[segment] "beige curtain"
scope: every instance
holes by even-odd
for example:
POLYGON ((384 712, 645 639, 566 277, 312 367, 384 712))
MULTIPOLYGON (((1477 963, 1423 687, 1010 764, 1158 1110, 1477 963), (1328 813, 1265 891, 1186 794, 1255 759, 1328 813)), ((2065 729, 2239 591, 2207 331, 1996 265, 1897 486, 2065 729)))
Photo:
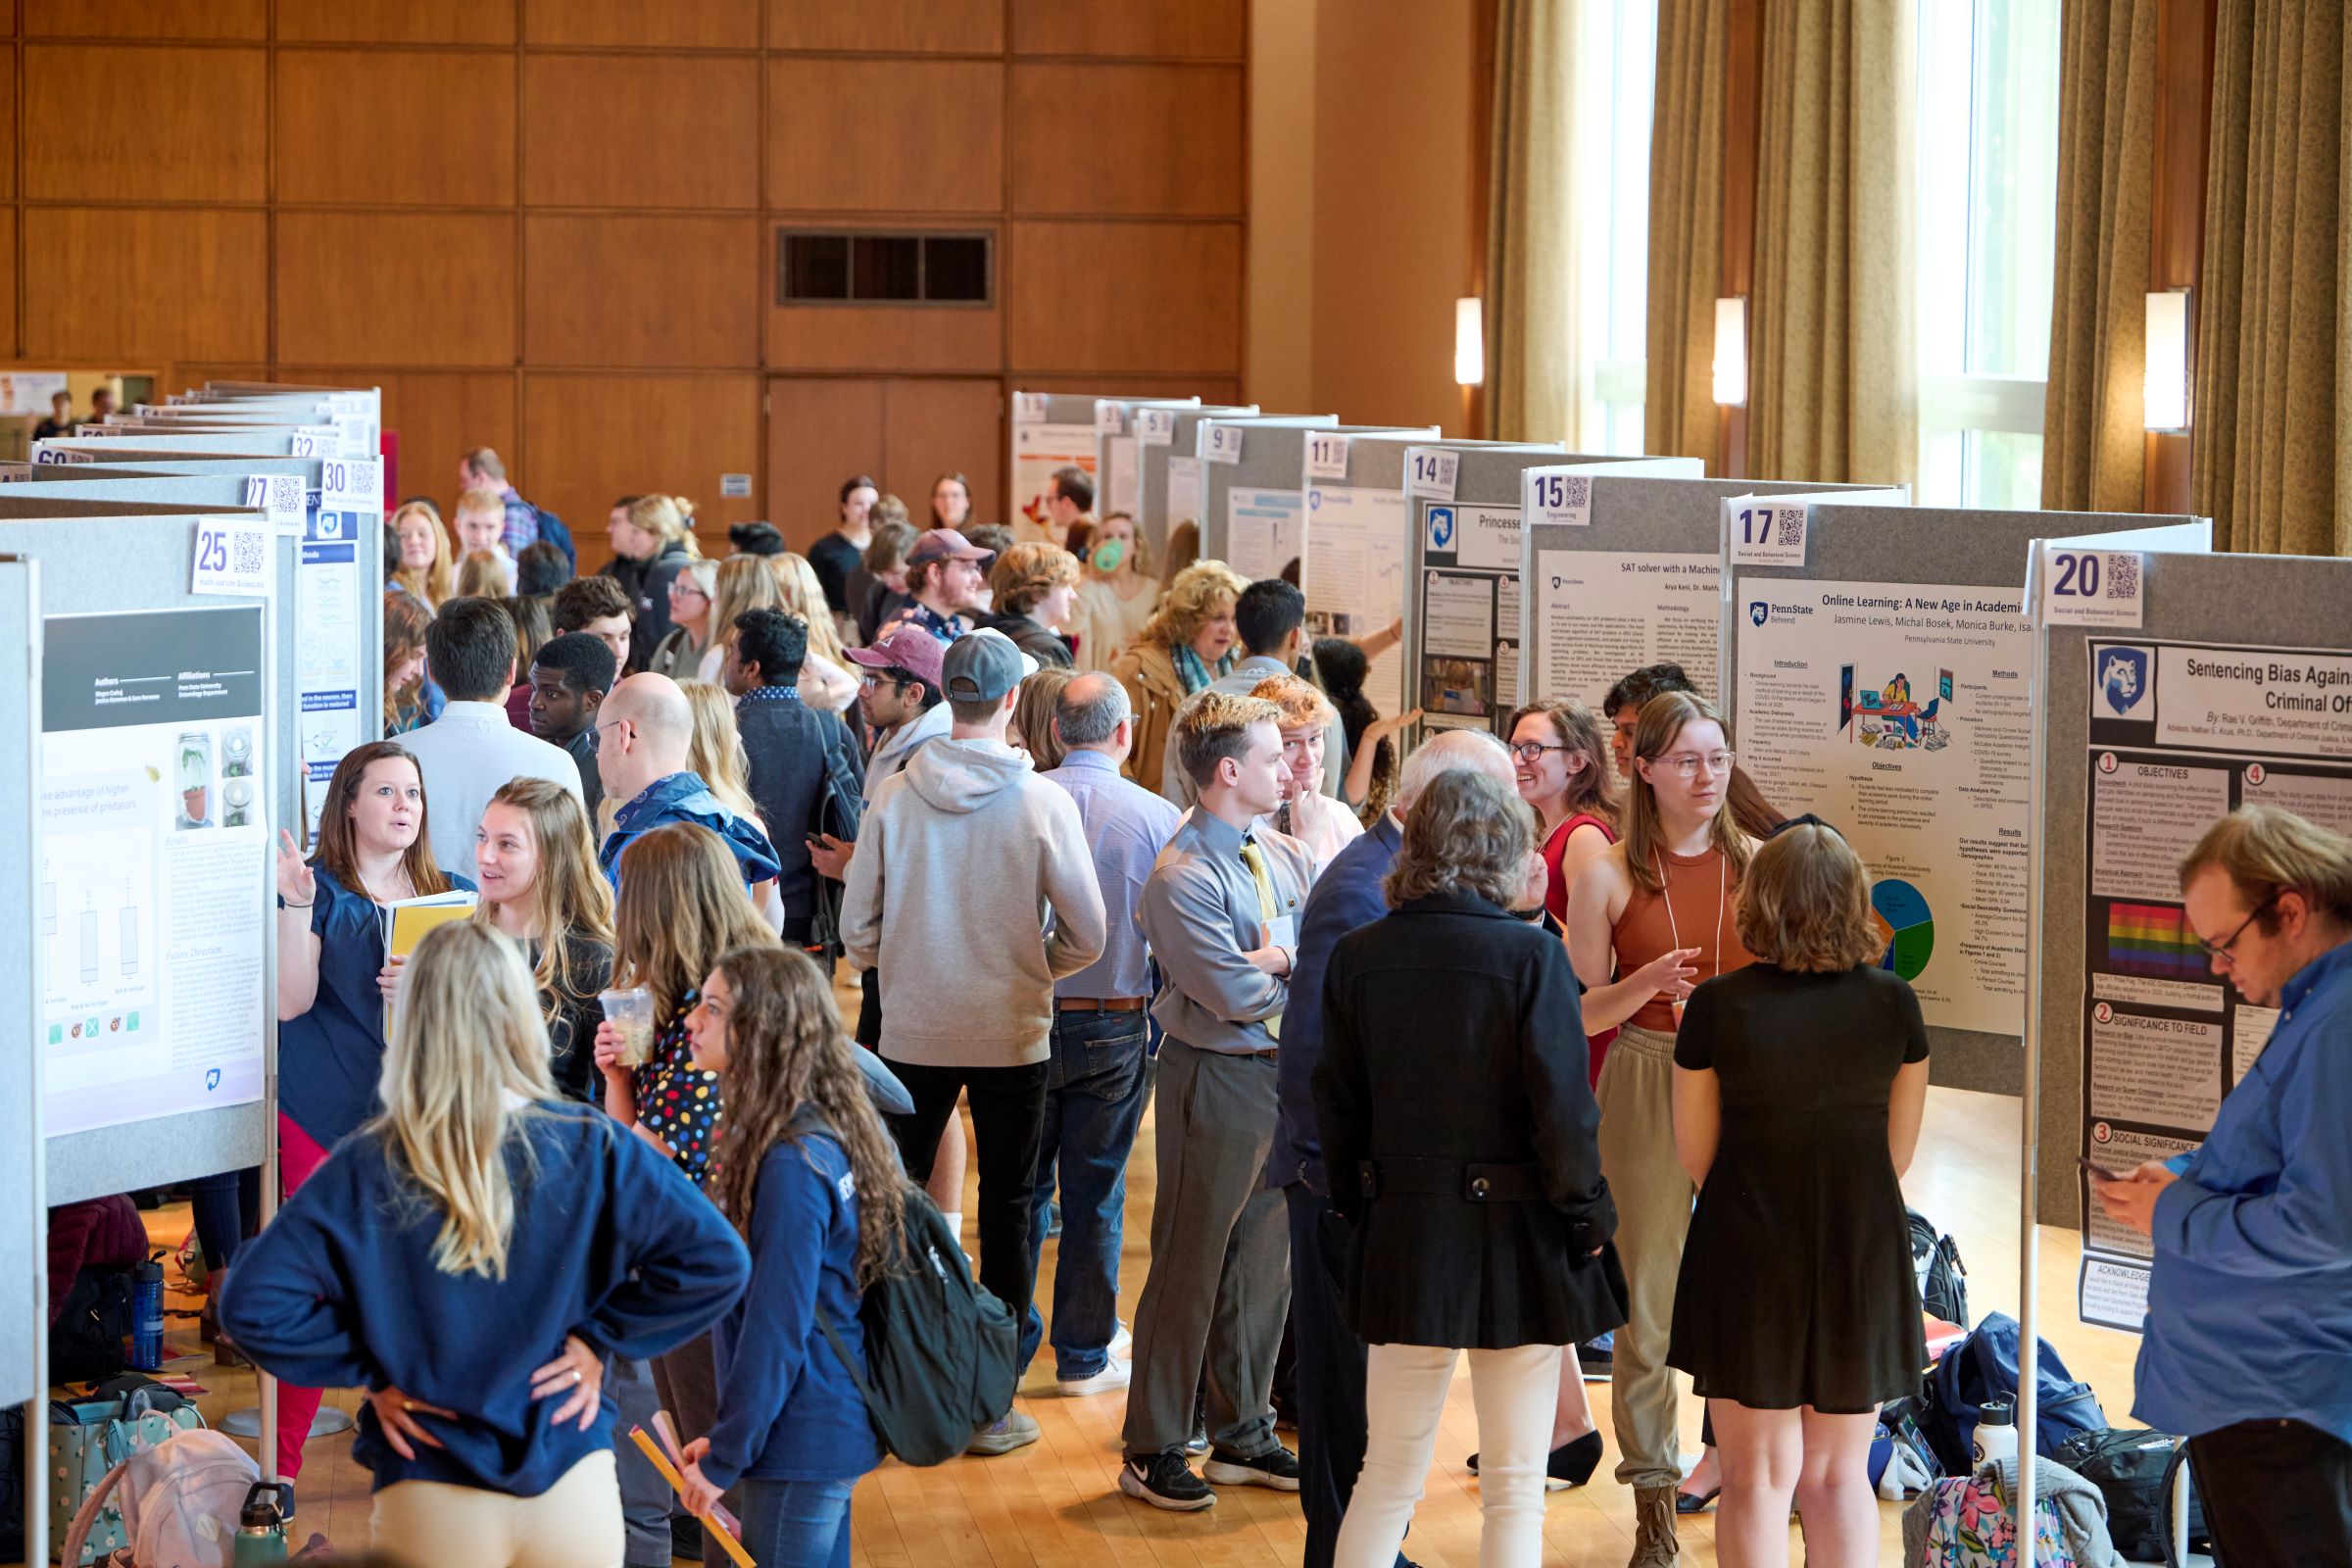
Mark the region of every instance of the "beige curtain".
POLYGON ((1486 435, 1498 440, 1573 440, 1582 423, 1580 358, 1577 342, 1578 258, 1573 232, 1575 8, 1546 0, 1497 0, 1494 92, 1483 321, 1486 375, 1486 435))
POLYGON ((2144 302, 2150 275, 2157 0, 2078 0, 2063 12, 2056 250, 2044 430, 2041 504, 2048 509, 2135 513, 2144 506, 2146 449, 2143 413, 2144 302))
POLYGON ((1752 477, 1871 482, 1909 481, 1917 465, 1918 412, 1914 313, 1914 7, 1890 0, 1775 0, 1764 9, 1753 287, 1749 308, 1748 472, 1752 477))
POLYGON ((1712 400, 1714 308, 1721 277, 1723 216, 1728 0, 1661 0, 1657 17, 1657 58, 1649 179, 1644 445, 1649 454, 1694 457, 1715 465, 1719 414, 1712 400))
POLYGON ((2345 56, 2352 39, 2341 0, 2223 0, 2217 24, 2194 388, 2193 505, 2215 518, 2217 545, 2266 553, 2352 554, 2352 504, 2340 455, 2352 441, 2352 388, 2347 387, 2346 301, 2352 159, 2344 155, 2345 124, 2352 112, 2345 56))

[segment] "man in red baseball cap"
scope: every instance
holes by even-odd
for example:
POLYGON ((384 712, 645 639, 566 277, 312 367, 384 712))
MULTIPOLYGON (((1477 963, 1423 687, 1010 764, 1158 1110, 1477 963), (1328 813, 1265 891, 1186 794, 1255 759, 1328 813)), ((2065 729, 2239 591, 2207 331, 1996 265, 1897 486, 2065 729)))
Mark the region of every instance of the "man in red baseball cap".
POLYGON ((973 545, 957 529, 940 528, 922 534, 908 554, 905 574, 911 602, 898 611, 882 630, 904 625, 917 626, 946 646, 974 628, 970 612, 978 607, 994 552, 973 545))

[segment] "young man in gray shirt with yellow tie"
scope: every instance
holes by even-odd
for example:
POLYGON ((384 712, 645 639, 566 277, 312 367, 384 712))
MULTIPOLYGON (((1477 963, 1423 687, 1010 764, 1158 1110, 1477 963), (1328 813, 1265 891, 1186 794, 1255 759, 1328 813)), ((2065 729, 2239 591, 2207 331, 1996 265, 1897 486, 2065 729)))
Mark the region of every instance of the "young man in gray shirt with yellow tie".
POLYGON ((1208 1482, 1298 1490, 1298 1462, 1275 1438, 1269 1393, 1290 1290, 1283 1200, 1262 1179, 1277 1121, 1277 1045, 1299 911, 1313 871, 1304 847, 1255 823, 1278 805, 1283 780, 1279 709, 1263 700, 1206 690, 1186 706, 1169 740, 1200 794, 1146 882, 1137 919, 1166 978, 1152 1010, 1168 1034, 1158 1059, 1155 1118, 1157 1184, 1152 1226, 1152 1261, 1137 1315, 1120 1486, 1129 1495, 1162 1508, 1185 1512, 1214 1504, 1208 1482), (1192 1473, 1184 1451, 1205 1356, 1211 1450, 1202 1478, 1192 1473))

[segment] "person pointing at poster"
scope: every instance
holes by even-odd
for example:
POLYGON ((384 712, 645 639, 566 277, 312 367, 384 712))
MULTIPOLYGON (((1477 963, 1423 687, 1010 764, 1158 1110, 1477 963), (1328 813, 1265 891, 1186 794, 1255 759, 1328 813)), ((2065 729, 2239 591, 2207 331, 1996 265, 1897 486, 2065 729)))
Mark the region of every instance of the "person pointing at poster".
POLYGON ((2264 1050, 2223 1101, 2206 1141, 2196 1152, 2115 1175, 2093 1171, 2090 1191, 2111 1218, 2150 1237, 2154 1255, 2133 1414, 2161 1430, 2188 1435, 2189 1457, 2219 1558, 2233 1563, 2352 1564, 2352 840, 2273 807, 2245 806, 2215 823, 2180 863, 2183 910, 2216 975, 2228 978, 2247 1004, 2280 1010, 2264 1050))

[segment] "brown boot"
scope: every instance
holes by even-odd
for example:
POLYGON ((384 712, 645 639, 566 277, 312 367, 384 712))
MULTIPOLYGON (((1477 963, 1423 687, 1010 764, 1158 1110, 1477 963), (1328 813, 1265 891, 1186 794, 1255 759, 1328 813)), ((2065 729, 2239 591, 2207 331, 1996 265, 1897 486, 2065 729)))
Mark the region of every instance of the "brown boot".
POLYGON ((1636 1488, 1637 1517, 1637 1541, 1628 1568, 1675 1568, 1679 1561, 1679 1546, 1676 1530, 1675 1488, 1667 1487, 1636 1488))

